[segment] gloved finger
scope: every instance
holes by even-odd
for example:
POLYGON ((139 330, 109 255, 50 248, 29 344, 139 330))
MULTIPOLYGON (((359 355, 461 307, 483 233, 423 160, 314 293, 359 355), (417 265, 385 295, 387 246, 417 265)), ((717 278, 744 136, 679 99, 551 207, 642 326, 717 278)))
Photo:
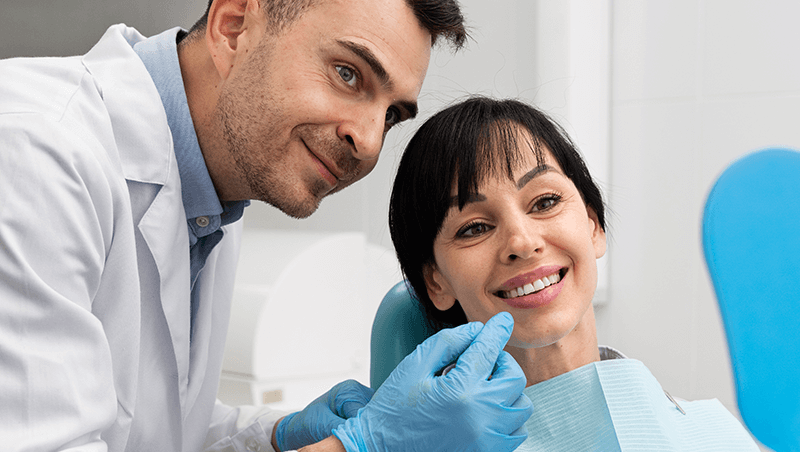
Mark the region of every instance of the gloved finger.
POLYGON ((440 371, 465 351, 475 339, 484 326, 479 322, 471 322, 466 324, 440 331, 427 339, 402 361, 392 373, 400 375, 413 375, 418 381, 424 377, 429 377, 440 371))
POLYGON ((523 423, 518 429, 508 435, 510 440, 517 443, 517 447, 523 443, 528 437, 528 433, 526 425, 523 423))
MULTIPOLYGON (((527 429, 523 435, 509 435, 496 432, 483 432, 481 436, 490 438, 488 441, 483 437, 481 443, 489 442, 495 446, 494 450, 512 451, 517 449, 527 438, 527 429)), ((482 452, 486 449, 478 447, 468 449, 471 451, 482 452)))
POLYGON ((500 434, 506 435, 517 436, 528 420, 533 412, 533 406, 529 398, 524 394, 520 394, 516 401, 508 407, 494 407, 491 417, 492 421, 488 424, 488 428, 500 434))
POLYGON ((298 417, 294 425, 291 426, 295 433, 295 437, 294 442, 287 440, 287 442, 291 447, 281 450, 289 450, 298 449, 304 445, 311 444, 322 440, 328 437, 334 429, 345 422, 344 418, 330 410, 328 406, 320 404, 306 408, 298 417))
POLYGON ((523 425, 509 435, 509 436, 513 437, 522 438, 527 438, 528 434, 527 428, 525 424, 523 424, 523 425))
POLYGON ((500 402, 509 407, 514 403, 527 385, 527 380, 522 369, 516 361, 508 352, 501 350, 499 354, 495 368, 490 380, 492 386, 498 389, 502 389, 508 396, 500 402))
MULTIPOLYGON (((508 426, 519 426, 524 429, 525 428, 525 424, 533 413, 534 409, 532 402, 528 396, 524 394, 521 394, 512 406, 509 408, 508 413, 511 414, 508 426)), ((515 436, 518 433, 514 433, 515 436)))
POLYGON ((447 375, 456 378, 463 378, 467 376, 476 377, 487 380, 494 368, 501 350, 503 349, 510 338, 513 330, 513 318, 508 312, 501 312, 492 317, 480 331, 475 339, 458 359, 456 368, 447 375))
POLYGON ((338 384, 329 392, 331 400, 331 409, 336 415, 345 419, 355 416, 359 410, 369 402, 375 392, 371 389, 354 380, 348 380, 338 384))

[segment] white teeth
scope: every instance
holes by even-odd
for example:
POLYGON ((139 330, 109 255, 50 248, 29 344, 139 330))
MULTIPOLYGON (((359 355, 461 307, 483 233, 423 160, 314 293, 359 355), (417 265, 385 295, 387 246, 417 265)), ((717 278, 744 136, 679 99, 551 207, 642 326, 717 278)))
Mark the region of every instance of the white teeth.
POLYGON ((560 281, 560 275, 557 273, 537 280, 532 283, 528 283, 521 287, 502 292, 501 295, 505 298, 514 298, 537 292, 560 281))

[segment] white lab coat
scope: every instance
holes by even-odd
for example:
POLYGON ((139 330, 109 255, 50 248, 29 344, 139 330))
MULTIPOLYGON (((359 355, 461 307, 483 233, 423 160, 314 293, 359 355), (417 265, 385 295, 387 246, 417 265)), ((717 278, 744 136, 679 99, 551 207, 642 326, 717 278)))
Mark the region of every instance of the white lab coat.
POLYGON ((220 447, 271 451, 267 441, 277 414, 234 409, 215 404, 229 315, 242 221, 224 228, 224 238, 210 255, 197 283, 201 300, 190 345, 189 241, 173 144, 161 101, 148 73, 131 46, 144 37, 131 28, 112 26, 94 48, 82 57, 0 61, 0 344, 0 446, 3 450, 160 451, 202 451, 210 428, 210 443, 231 435, 220 447))

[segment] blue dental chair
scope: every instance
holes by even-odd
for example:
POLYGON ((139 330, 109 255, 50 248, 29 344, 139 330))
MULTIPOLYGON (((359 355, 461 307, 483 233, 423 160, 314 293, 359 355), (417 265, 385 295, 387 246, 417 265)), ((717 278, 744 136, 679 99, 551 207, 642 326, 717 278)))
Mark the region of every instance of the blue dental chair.
POLYGON ((706 261, 716 294, 727 337, 736 388, 738 406, 745 423, 755 437, 765 445, 779 452, 800 450, 800 152, 783 149, 769 149, 748 155, 730 165, 719 178, 708 197, 703 220, 703 244, 706 261))
POLYGON ((423 309, 412 295, 414 290, 404 281, 400 281, 384 297, 376 314, 372 329, 371 340, 370 387, 376 391, 401 360, 414 350, 417 346, 434 333, 427 323, 423 309))

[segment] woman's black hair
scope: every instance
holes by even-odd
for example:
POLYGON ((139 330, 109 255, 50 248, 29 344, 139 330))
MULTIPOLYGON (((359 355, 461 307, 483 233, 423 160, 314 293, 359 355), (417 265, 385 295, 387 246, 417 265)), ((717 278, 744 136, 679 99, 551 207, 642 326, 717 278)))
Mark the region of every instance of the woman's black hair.
POLYGON ((458 206, 460 210, 488 177, 511 177, 521 157, 517 140, 519 130, 527 131, 531 150, 536 156, 538 164, 543 164, 545 148, 549 151, 566 175, 575 185, 585 204, 595 211, 600 227, 605 231, 605 208, 601 193, 576 148, 563 129, 546 115, 532 106, 513 99, 501 100, 476 96, 446 108, 428 119, 412 137, 400 161, 390 200, 389 225, 392 239, 403 274, 421 303, 434 331, 468 322, 459 302, 447 311, 440 311, 433 304, 427 293, 424 275, 425 267, 434 264, 433 245, 451 205, 453 183, 457 183, 458 206))

